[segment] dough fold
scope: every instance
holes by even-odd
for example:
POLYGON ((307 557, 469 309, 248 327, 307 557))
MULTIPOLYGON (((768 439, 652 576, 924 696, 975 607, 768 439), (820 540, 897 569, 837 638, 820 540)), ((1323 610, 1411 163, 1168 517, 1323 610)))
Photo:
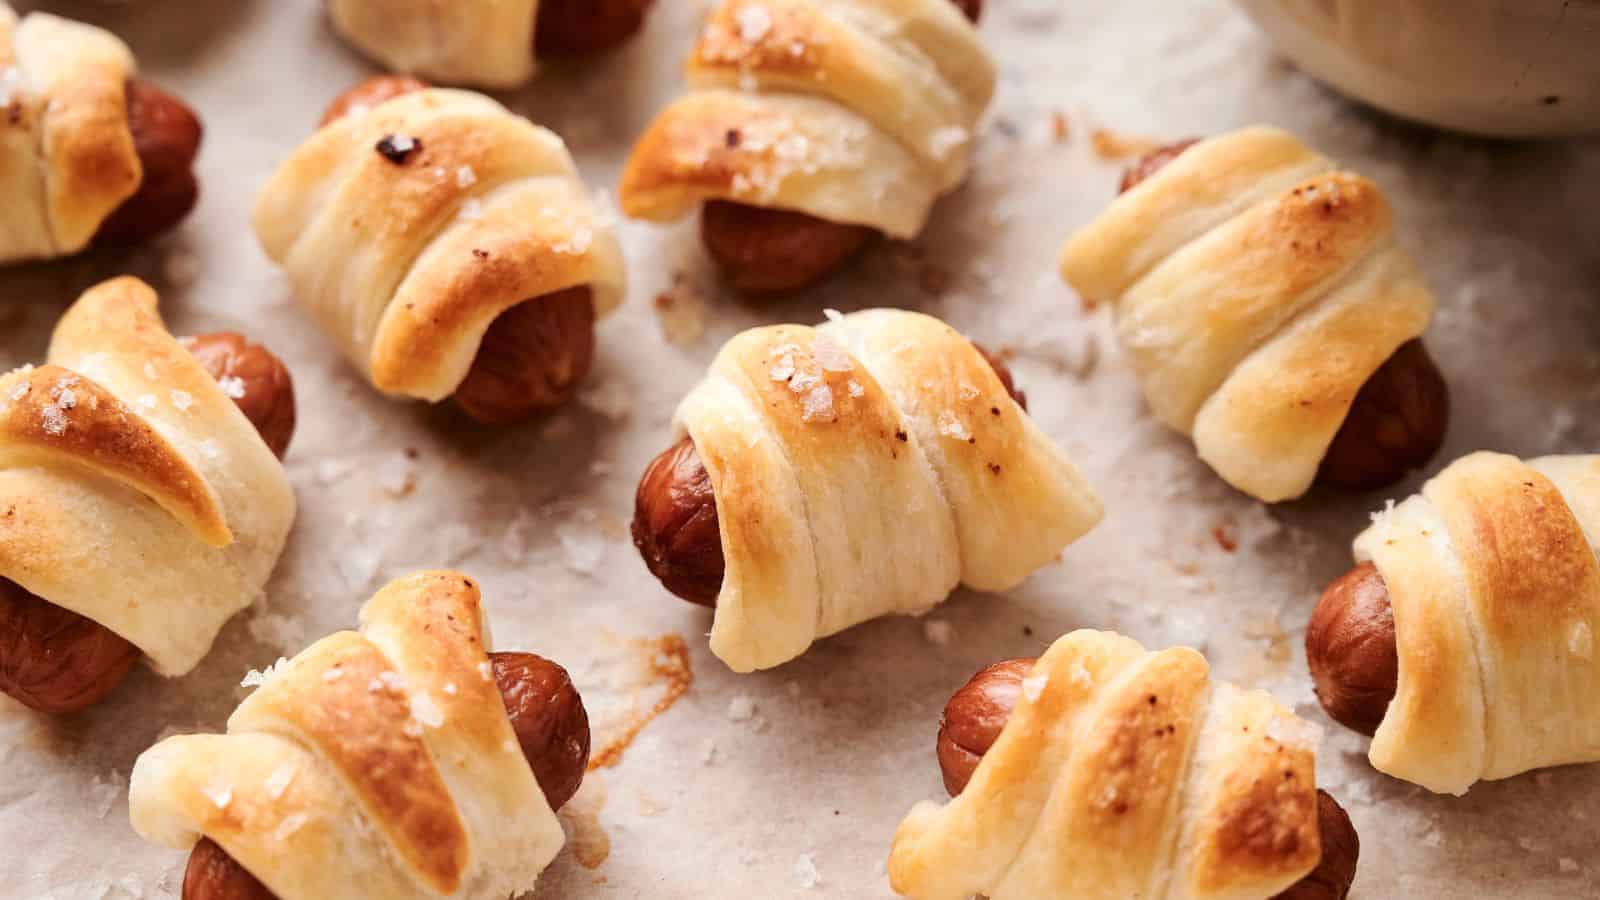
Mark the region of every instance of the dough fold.
POLYGON ((978 124, 995 91, 996 70, 975 29, 950 0, 726 0, 711 15, 686 66, 690 92, 662 112, 637 144, 624 173, 620 195, 624 211, 633 217, 665 222, 680 218, 708 199, 725 199, 761 207, 796 211, 838 223, 870 226, 898 239, 919 234, 935 201, 966 179, 978 124))
POLYGON ((158 314, 156 293, 135 278, 119 278, 91 289, 70 308, 57 326, 45 365, 24 367, 0 378, 0 574, 42 598, 100 623, 137 646, 161 675, 187 674, 206 655, 223 623, 258 598, 282 550, 295 514, 295 498, 283 467, 252 425, 207 371, 166 330, 158 314))
POLYGON ((1369 760, 1381 771, 1440 793, 1463 794, 1479 779, 1501 779, 1546 766, 1600 761, 1600 657, 1594 644, 1600 618, 1600 456, 1553 456, 1525 461, 1501 454, 1475 453, 1454 462, 1409 499, 1382 512, 1354 543, 1356 560, 1373 563, 1385 580, 1393 609, 1399 658, 1398 691, 1372 741, 1369 760))
POLYGON ((82 251, 111 214, 137 191, 144 175, 128 122, 127 83, 137 70, 132 53, 120 39, 103 29, 37 11, 19 18, 10 5, 0 0, 0 198, 0 264, 61 257, 82 251))
POLYGON ((948 325, 926 315, 892 310, 870 310, 836 318, 817 328, 789 325, 753 329, 736 336, 719 352, 706 378, 683 400, 674 419, 677 431, 691 436, 712 480, 726 568, 711 637, 712 651, 737 672, 774 667, 803 653, 815 640, 882 615, 923 613, 943 601, 960 582, 981 591, 1003 591, 1015 586, 1099 522, 1103 508, 1076 467, 1015 403, 981 352, 948 325))
POLYGON ((1321 857, 1315 782, 1315 729, 1267 696, 1211 680, 1205 658, 1187 647, 1150 652, 1129 637, 1082 629, 1057 640, 1026 677, 1018 706, 962 793, 943 806, 925 801, 915 807, 897 829, 887 869, 895 892, 919 900, 963 900, 977 893, 995 900, 1124 900, 1128 898, 1268 900, 1312 872, 1321 857))
POLYGON ((323 127, 282 165, 260 194, 254 215, 255 232, 268 255, 285 268, 297 297, 346 356, 381 392, 436 402, 451 396, 465 379, 492 322, 509 308, 579 286, 590 287, 598 317, 619 306, 626 289, 622 251, 611 224, 595 207, 560 137, 513 114, 488 97, 464 91, 431 89, 402 96, 323 127))
POLYGON ((495 88, 513 88, 534 78, 537 67, 533 45, 540 0, 329 0, 328 10, 335 31, 355 48, 392 71, 416 74, 437 82, 495 88))
POLYGON ((215 842, 282 900, 438 898, 498 900, 529 890, 564 843, 563 832, 518 744, 489 662, 490 638, 477 583, 455 572, 435 570, 397 580, 380 591, 360 611, 361 631, 332 634, 266 674, 265 682, 234 711, 225 734, 169 737, 139 757, 130 780, 130 815, 134 829, 150 842, 185 850, 205 836, 215 842))
POLYGON ((1436 302, 1411 260, 1394 242, 1391 208, 1375 183, 1337 167, 1283 131, 1257 126, 1200 142, 1114 201, 1098 219, 1072 237, 1062 253, 1062 275, 1087 302, 1113 304, 1119 338, 1156 418, 1193 439, 1200 457, 1232 486, 1267 503, 1293 499, 1308 491, 1359 390, 1400 346, 1424 332, 1436 302))

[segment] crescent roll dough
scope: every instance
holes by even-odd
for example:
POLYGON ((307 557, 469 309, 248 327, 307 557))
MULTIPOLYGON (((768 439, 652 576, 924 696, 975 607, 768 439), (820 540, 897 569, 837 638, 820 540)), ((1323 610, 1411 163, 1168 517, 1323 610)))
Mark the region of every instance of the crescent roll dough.
POLYGON ((121 278, 91 289, 69 309, 55 330, 46 365, 24 367, 0 378, 0 574, 42 598, 100 623, 138 647, 162 676, 185 675, 206 655, 224 622, 258 598, 279 556, 295 514, 295 500, 285 471, 252 425, 206 370, 167 332, 157 312, 156 293, 137 279, 121 278))
POLYGON ((371 599, 360 613, 361 631, 334 633, 270 672, 265 681, 230 717, 226 734, 169 737, 139 757, 130 780, 130 814, 134 830, 153 843, 187 850, 203 836, 215 842, 282 900, 448 898, 498 900, 527 891, 565 842, 563 832, 517 742, 487 655, 491 638, 476 583, 456 572, 427 572, 393 582, 371 599))
POLYGON ((1540 767, 1600 760, 1600 654, 1595 646, 1600 620, 1600 456, 1552 456, 1524 462, 1509 456, 1480 452, 1458 460, 1425 485, 1422 492, 1381 513, 1353 544, 1357 561, 1371 561, 1386 581, 1392 606, 1399 654, 1398 690, 1371 744, 1370 760, 1377 769, 1437 792, 1462 794, 1479 779, 1502 779, 1540 767))
POLYGON ((101 29, 36 11, 20 19, 9 5, 0 0, 0 198, 0 263, 46 259, 73 254, 85 248, 108 216, 137 191, 144 174, 128 123, 126 84, 137 68, 131 52, 117 37, 101 29))
POLYGON ((837 318, 817 328, 791 325, 752 329, 732 338, 676 412, 675 429, 692 437, 714 489, 726 567, 711 636, 711 651, 737 672, 769 668, 795 658, 820 638, 885 614, 926 612, 962 583, 985 592, 1012 588, 1099 522, 1103 508, 1075 466, 1010 397, 984 356, 954 329, 929 316, 893 310, 871 310, 837 318))
POLYGON ((996 70, 974 27, 950 0, 726 0, 711 16, 688 63, 689 94, 663 111, 638 143, 624 173, 620 198, 628 216, 658 221, 679 219, 707 199, 727 199, 761 207, 798 211, 832 222, 870 226, 899 239, 920 233, 935 200, 966 178, 976 128, 995 91, 996 70))
POLYGON ((610 223, 597 211, 561 139, 480 94, 432 89, 405 95, 323 127, 282 165, 260 194, 254 217, 255 230, 267 254, 285 268, 299 299, 352 362, 384 393, 438 402, 454 393, 467 375, 492 322, 510 308, 572 287, 590 286, 598 316, 619 306, 626 289, 621 249, 610 223))
POLYGON ((535 76, 534 38, 540 0, 328 0, 328 11, 337 34, 363 53, 393 71, 417 74, 439 82, 498 88, 516 87, 535 76))
POLYGON ((1071 237, 1062 256, 1063 277, 1088 301, 1113 303, 1119 336, 1156 418, 1193 438, 1200 457, 1236 488, 1268 503, 1292 498, 1308 490, 1359 389, 1401 345, 1423 333, 1436 303, 1412 261, 1393 241, 1391 209, 1377 185, 1320 157, 1286 132, 1253 127, 1201 142, 1115 200, 1100 218, 1071 237))
POLYGON ((1016 709, 962 793, 943 806, 925 801, 914 808, 897 829, 887 869, 894 891, 919 900, 963 900, 977 893, 994 900, 1202 900, 1267 900, 1313 871, 1321 856, 1315 784, 1315 730, 1265 694, 1210 680, 1204 657, 1187 647, 1154 652, 1121 635, 1084 630, 1058 639, 1027 676, 1016 709))

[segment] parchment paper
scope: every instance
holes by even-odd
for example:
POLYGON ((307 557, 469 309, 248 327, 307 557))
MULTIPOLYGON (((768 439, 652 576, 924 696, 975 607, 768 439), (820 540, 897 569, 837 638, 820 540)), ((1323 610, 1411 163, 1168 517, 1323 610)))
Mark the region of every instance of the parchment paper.
MULTIPOLYGON (((1301 651, 1304 624, 1321 585, 1349 566, 1349 542, 1386 498, 1413 492, 1420 476, 1389 492, 1354 497, 1321 493, 1269 510, 1228 490, 1147 413, 1099 313, 1086 311, 1054 275, 1058 245, 1110 199, 1118 164, 1105 158, 1109 134, 1168 140, 1264 121, 1287 127, 1390 190, 1403 233, 1442 298, 1428 342, 1451 383, 1456 406, 1447 449, 1429 470, 1480 447, 1525 454, 1600 450, 1600 144, 1501 145, 1433 134, 1356 109, 1293 71, 1224 0, 993 0, 983 29, 1002 63, 1002 87, 971 184, 941 204, 921 241, 877 248, 849 275, 806 297, 756 309, 724 295, 703 265, 693 222, 674 228, 623 223, 633 286, 625 309, 601 326, 598 365, 581 402, 544 424, 498 434, 467 428, 455 413, 383 401, 352 373, 297 308, 247 228, 253 194, 336 93, 371 70, 329 33, 318 4, 305 0, 151 0, 115 5, 84 1, 37 4, 111 27, 133 44, 148 75, 188 97, 207 122, 202 207, 181 231, 152 248, 0 273, 0 365, 41 359, 51 326, 80 290, 127 271, 156 283, 175 331, 242 329, 277 350, 296 375, 301 423, 288 463, 302 508, 266 604, 236 618, 198 671, 172 683, 141 671, 101 708, 72 722, 51 722, 0 699, 0 897, 176 897, 183 855, 144 845, 127 826, 126 777, 138 753, 170 731, 219 730, 242 695, 240 677, 343 627, 383 580, 424 567, 457 566, 483 580, 499 647, 537 650, 570 666, 595 717, 597 748, 668 690, 641 641, 682 634, 695 678, 685 697, 641 732, 616 767, 594 773, 564 820, 574 839, 541 881, 538 898, 889 897, 883 863, 896 822, 915 801, 942 796, 932 744, 942 703, 982 663, 1030 653, 1077 626, 1119 629, 1154 647, 1186 642, 1205 650, 1219 675, 1270 690, 1328 729, 1318 774, 1348 807, 1364 840, 1356 897, 1592 897, 1600 894, 1600 765, 1559 769, 1476 787, 1466 799, 1432 797, 1369 769, 1364 740, 1327 722, 1314 702, 1301 651), (1041 427, 1067 445, 1109 502, 1107 522, 1009 597, 959 594, 926 620, 879 620, 822 643, 788 667, 735 677, 706 651, 707 613, 667 596, 640 564, 624 533, 638 473, 667 442, 669 413, 725 338, 756 323, 821 320, 822 310, 887 304, 930 311, 989 345, 1008 349, 1041 427)), ((663 0, 641 38, 609 59, 552 70, 507 101, 565 136, 594 185, 612 187, 631 140, 680 85, 679 67, 705 2, 663 0)))

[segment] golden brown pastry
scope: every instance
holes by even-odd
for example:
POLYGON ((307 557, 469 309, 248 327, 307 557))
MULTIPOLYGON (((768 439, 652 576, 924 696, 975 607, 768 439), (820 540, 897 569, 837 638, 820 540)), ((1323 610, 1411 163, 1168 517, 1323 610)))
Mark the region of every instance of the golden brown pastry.
POLYGON ((299 299, 355 366, 385 394, 436 402, 452 397, 468 414, 487 424, 510 424, 550 410, 569 400, 592 363, 594 321, 619 305, 626 290, 621 249, 611 225, 596 208, 561 140, 482 95, 429 88, 414 79, 381 78, 360 86, 334 102, 326 125, 288 159, 260 194, 255 215, 255 230, 268 255, 284 267, 299 299))
POLYGON ((236 335, 209 335, 180 342, 165 331, 152 289, 132 278, 120 278, 91 289, 69 309, 57 327, 45 365, 25 367, 0 377, 0 689, 42 712, 73 712, 103 699, 142 655, 163 676, 188 673, 206 655, 223 623, 259 597, 285 543, 296 505, 286 474, 268 441, 285 448, 293 428, 293 395, 287 374, 274 356, 236 335))
POLYGON ((442 83, 498 88, 514 87, 529 81, 536 73, 539 56, 572 56, 597 54, 621 44, 639 30, 654 0, 453 0, 443 7, 438 0, 329 0, 328 9, 335 30, 349 43, 393 71, 420 75, 442 83))
POLYGON ((1322 704, 1337 721, 1374 736, 1369 757, 1378 770, 1440 793, 1464 794, 1479 779, 1501 779, 1546 766, 1600 761, 1600 656, 1595 645, 1600 613, 1600 456, 1553 456, 1525 461, 1501 454, 1475 453, 1453 463, 1425 485, 1420 493, 1380 513, 1354 543, 1358 567, 1324 592, 1307 633, 1307 655, 1322 704))
POLYGON ((741 292, 770 293, 800 289, 834 271, 877 232, 905 240, 921 232, 934 202, 966 179, 978 124, 995 91, 996 69, 973 26, 979 10, 939 0, 726 0, 712 13, 688 62, 689 93, 663 111, 638 142, 623 175, 620 198, 628 216, 656 221, 676 221, 705 204, 702 231, 707 249, 741 292))
POLYGON ((1265 502, 1299 497, 1318 479, 1355 488, 1383 487, 1430 459, 1443 441, 1449 397, 1436 368, 1418 342, 1436 303, 1415 266, 1394 240, 1391 208, 1376 185, 1322 157, 1285 132, 1259 126, 1157 152, 1128 174, 1122 193, 1098 219, 1072 236, 1062 255, 1062 274, 1087 302, 1113 304, 1119 334, 1156 418, 1193 438, 1200 457, 1234 487, 1265 502))
POLYGON ((138 78, 133 54, 117 37, 101 29, 36 11, 20 19, 8 4, 0 0, 0 197, 0 263, 50 259, 78 253, 95 240, 109 244, 132 243, 150 238, 180 222, 195 205, 199 190, 192 168, 202 138, 199 118, 179 99, 138 78))
POLYGON ((651 468, 703 470, 688 482, 648 475, 641 484, 633 535, 647 562, 671 589, 698 599, 711 587, 716 609, 710 648, 736 672, 775 667, 803 653, 815 640, 881 615, 926 613, 960 584, 982 591, 1005 591, 1017 585, 1100 521, 1102 506, 1066 453, 1037 428, 985 355, 953 329, 933 317, 895 310, 869 310, 835 318, 816 328, 792 325, 753 329, 732 338, 676 412, 676 430, 693 445, 651 468), (686 523, 676 519, 677 492, 702 500, 686 523))
POLYGON ((529 890, 565 841, 553 810, 569 799, 581 780, 589 749, 588 719, 564 669, 533 655, 489 653, 489 632, 476 583, 457 572, 434 571, 396 580, 361 609, 361 630, 331 635, 266 674, 264 682, 232 715, 225 735, 187 735, 166 739, 138 758, 130 782, 130 813, 134 829, 152 843, 195 850, 185 881, 183 900, 458 898, 462 900, 497 900, 529 890))
POLYGON ((1012 660, 983 670, 950 700, 940 732, 939 759, 953 800, 944 807, 922 802, 900 823, 887 868, 896 892, 920 900, 962 900, 976 894, 999 900, 1121 900, 1129 898, 1343 899, 1352 881, 1360 842, 1339 805, 1315 787, 1315 730, 1265 695, 1211 680, 1204 657, 1185 647, 1150 653, 1132 639, 1105 632, 1077 631, 1058 640, 1039 660, 1012 660))

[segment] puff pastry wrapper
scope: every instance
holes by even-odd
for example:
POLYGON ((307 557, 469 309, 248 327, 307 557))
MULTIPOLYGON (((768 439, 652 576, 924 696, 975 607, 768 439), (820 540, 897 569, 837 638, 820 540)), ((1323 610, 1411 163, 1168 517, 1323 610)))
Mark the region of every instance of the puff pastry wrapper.
POLYGON ((1204 657, 1187 647, 1150 652, 1128 637, 1085 629, 1058 639, 1031 670, 1010 719, 962 793, 943 806, 924 801, 898 827, 887 869, 894 891, 919 900, 963 900, 977 893, 998 900, 1122 900, 1137 898, 1267 900, 1313 871, 1321 857, 1313 754, 1318 731, 1265 695, 1211 680, 1204 657))
POLYGON ((527 891, 564 843, 563 832, 516 740, 488 659, 490 636, 476 583, 454 572, 438 571, 403 578, 382 589, 360 611, 361 631, 334 633, 278 667, 232 715, 225 735, 187 735, 165 739, 139 757, 130 780, 130 814, 135 831, 154 843, 184 850, 208 836, 282 900, 449 898, 498 900, 527 891))
POLYGON ((1353 544, 1358 561, 1371 561, 1385 580, 1392 605, 1399 653, 1398 691, 1374 737, 1368 756, 1377 769, 1437 792, 1462 794, 1479 779, 1500 779, 1545 766, 1600 761, 1600 656, 1595 645, 1600 619, 1600 456, 1553 456, 1526 461, 1500 454, 1478 453, 1460 459, 1429 481, 1420 493, 1381 513, 1353 544))
POLYGON ((620 197, 627 215, 665 222, 685 216, 706 199, 721 199, 800 212, 832 222, 870 226, 899 239, 920 233, 935 200, 961 183, 968 171, 975 132, 995 90, 996 70, 974 27, 949 0, 727 0, 712 13, 687 64, 690 93, 664 110, 637 143, 624 173, 620 197))
POLYGON ((737 672, 769 668, 799 656, 815 640, 884 614, 926 612, 962 583, 983 592, 1013 588, 1099 521, 1102 506, 1065 452, 1045 436, 1010 396, 982 354, 953 328, 929 316, 894 310, 871 310, 837 318, 817 328, 791 325, 751 329, 731 339, 675 413, 675 429, 691 436, 713 484, 726 569, 710 639, 713 652, 737 672))
POLYGON ((598 317, 618 306, 626 290, 621 248, 610 222, 598 212, 561 139, 481 95, 463 91, 432 89, 408 94, 327 125, 290 156, 261 192, 254 215, 255 232, 268 255, 285 268, 297 297, 347 357, 381 392, 435 402, 450 396, 464 380, 492 322, 509 308, 579 285, 590 287, 598 317), (386 139, 416 142, 399 162, 376 148, 386 139))
POLYGON ((288 475, 248 420, 205 369, 164 329, 153 290, 133 278, 120 278, 91 289, 68 310, 55 330, 46 365, 16 370, 0 378, 0 539, 0 575, 53 603, 98 622, 137 646, 157 671, 167 676, 185 675, 206 655, 223 623, 258 598, 282 550, 296 510, 288 475))
POLYGON ((1362 386, 1401 345, 1423 333, 1436 302, 1409 256, 1394 243, 1391 208, 1378 186, 1322 157, 1285 132, 1257 126, 1200 142, 1115 200, 1098 219, 1071 237, 1062 254, 1062 274, 1087 302, 1113 304, 1119 337, 1153 412, 1163 423, 1193 438, 1200 457, 1237 489, 1269 503, 1298 497, 1310 488, 1325 454, 1362 386))
POLYGON ((445 83, 508 89, 529 81, 535 74, 534 38, 540 0, 328 0, 328 10, 335 32, 363 53, 394 71, 418 74, 445 83))
POLYGON ((85 248, 108 216, 137 191, 144 174, 128 123, 126 84, 137 68, 132 53, 120 39, 102 29, 37 11, 19 19, 10 5, 0 0, 0 198, 0 263, 47 259, 75 253, 85 248))

